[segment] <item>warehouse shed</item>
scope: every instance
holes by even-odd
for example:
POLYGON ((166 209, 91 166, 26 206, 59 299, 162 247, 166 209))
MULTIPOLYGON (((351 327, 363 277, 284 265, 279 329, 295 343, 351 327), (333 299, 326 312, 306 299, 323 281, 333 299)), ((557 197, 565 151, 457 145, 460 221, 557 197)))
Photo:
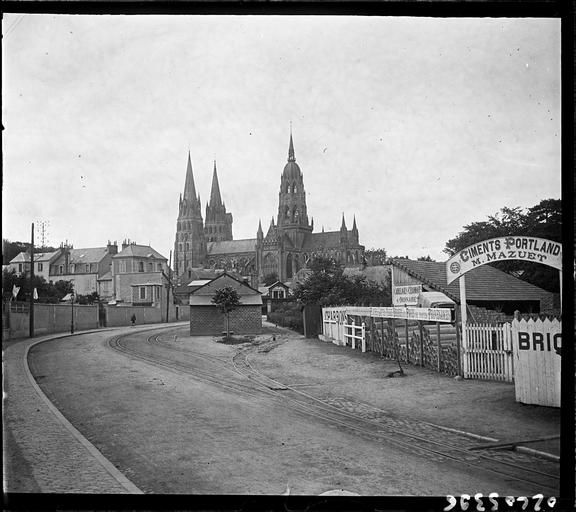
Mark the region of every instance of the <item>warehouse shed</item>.
POLYGON ((222 335, 226 329, 226 323, 225 316, 216 305, 211 302, 217 290, 227 287, 235 289, 240 297, 240 305, 230 313, 230 329, 233 334, 259 334, 262 329, 262 302, 261 293, 243 281, 234 277, 227 273, 223 273, 193 291, 190 295, 190 335, 222 335))

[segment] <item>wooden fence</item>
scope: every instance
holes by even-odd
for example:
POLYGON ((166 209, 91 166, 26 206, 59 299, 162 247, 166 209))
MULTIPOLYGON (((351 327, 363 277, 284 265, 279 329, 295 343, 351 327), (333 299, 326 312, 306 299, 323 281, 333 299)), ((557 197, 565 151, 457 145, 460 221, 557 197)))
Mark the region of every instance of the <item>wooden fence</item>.
POLYGON ((511 329, 510 324, 506 323, 502 325, 478 324, 466 324, 466 338, 463 343, 463 377, 468 378, 513 382, 514 370, 512 352, 511 329))
POLYGON ((556 319, 535 320, 530 319, 526 320, 513 320, 512 325, 512 341, 514 352, 516 401, 528 404, 533 404, 560 408, 561 384, 562 322, 556 319))

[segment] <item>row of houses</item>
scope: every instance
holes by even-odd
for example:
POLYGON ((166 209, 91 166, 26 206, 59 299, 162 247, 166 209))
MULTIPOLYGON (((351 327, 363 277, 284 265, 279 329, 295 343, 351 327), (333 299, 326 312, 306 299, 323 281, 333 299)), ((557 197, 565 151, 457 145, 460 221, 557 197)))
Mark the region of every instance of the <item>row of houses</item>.
MULTIPOLYGON (((168 264, 167 259, 150 246, 124 240, 119 251, 118 242, 109 242, 103 247, 74 249, 71 245, 63 244, 54 252, 34 253, 34 274, 44 278, 48 283, 62 280, 72 282, 77 295, 87 295, 97 293, 102 301, 112 304, 123 303, 138 305, 159 305, 167 302, 168 264)), ((19 275, 29 275, 31 268, 30 252, 21 252, 7 264, 8 269, 13 270, 19 275)))

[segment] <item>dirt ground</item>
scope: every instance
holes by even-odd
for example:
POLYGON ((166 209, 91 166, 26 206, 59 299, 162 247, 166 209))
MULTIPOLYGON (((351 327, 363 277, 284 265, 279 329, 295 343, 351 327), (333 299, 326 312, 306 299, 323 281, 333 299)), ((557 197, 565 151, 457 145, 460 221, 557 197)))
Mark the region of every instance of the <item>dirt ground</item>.
MULTIPOLYGON (((368 440, 289 410, 277 401, 234 393, 205 382, 131 358, 110 349, 106 342, 109 334, 99 333, 39 344, 30 354, 31 368, 40 386, 58 408, 103 454, 144 492, 202 494, 281 494, 289 487, 291 494, 316 494, 340 488, 363 495, 438 495, 481 492, 519 495, 531 491, 510 485, 492 474, 473 474, 462 467, 423 458, 394 447, 368 440)), ((271 350, 251 353, 249 360, 254 367, 269 376, 318 396, 378 407, 393 415, 417 419, 499 438, 514 431, 525 436, 557 431, 556 411, 540 411, 514 404, 513 385, 459 381, 417 368, 408 367, 406 378, 385 378, 396 364, 317 340, 309 339, 278 329, 278 344, 271 350)), ((179 358, 193 357, 197 351, 230 359, 240 346, 218 343, 211 337, 188 337, 183 329, 176 338, 164 337, 170 346, 180 349, 179 358)))
MULTIPOLYGON (((290 341, 269 352, 256 352, 250 356, 251 363, 266 375, 320 397, 341 396, 362 402, 405 418, 411 418, 504 441, 535 439, 560 434, 560 409, 523 404, 515 402, 514 384, 476 380, 460 380, 420 367, 402 364, 406 377, 387 377, 399 367, 395 361, 381 359, 377 354, 365 353, 304 336, 291 336, 290 341)), ((558 454, 558 442, 545 445, 554 453, 558 454)))

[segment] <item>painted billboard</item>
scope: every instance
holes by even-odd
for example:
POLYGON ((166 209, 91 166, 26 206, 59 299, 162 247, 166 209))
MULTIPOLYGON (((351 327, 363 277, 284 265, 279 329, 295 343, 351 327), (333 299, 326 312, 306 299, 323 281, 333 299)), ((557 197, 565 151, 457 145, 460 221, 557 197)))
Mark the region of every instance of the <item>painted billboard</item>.
POLYGON ((519 260, 535 262, 553 267, 562 271, 562 247, 560 243, 540 238, 521 236, 509 236, 486 240, 472 245, 460 251, 447 261, 446 266, 447 280, 448 284, 474 268, 491 262, 507 260, 519 260))

